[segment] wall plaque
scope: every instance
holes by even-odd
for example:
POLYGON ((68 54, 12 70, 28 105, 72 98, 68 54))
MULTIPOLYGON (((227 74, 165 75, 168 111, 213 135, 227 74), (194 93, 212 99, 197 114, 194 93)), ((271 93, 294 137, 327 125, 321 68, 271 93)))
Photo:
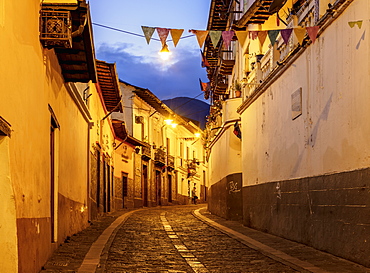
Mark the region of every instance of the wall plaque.
POLYGON ((300 116, 302 113, 302 88, 300 88, 293 93, 292 92, 291 99, 292 119, 293 120, 300 116))

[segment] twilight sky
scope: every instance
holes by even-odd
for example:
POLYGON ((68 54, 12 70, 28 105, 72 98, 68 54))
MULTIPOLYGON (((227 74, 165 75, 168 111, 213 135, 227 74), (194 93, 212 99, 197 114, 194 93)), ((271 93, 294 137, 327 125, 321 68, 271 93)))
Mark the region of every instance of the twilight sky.
MULTIPOLYGON (((176 49, 171 42, 167 42, 171 55, 170 60, 164 61, 160 58, 158 53, 161 48, 161 41, 151 40, 149 46, 144 38, 93 25, 95 49, 97 59, 116 64, 119 78, 124 81, 143 88, 147 88, 162 100, 180 96, 194 97, 200 94, 199 77, 203 82, 208 81, 205 68, 201 67, 200 49, 195 36, 180 39, 176 49)), ((205 30, 207 25, 210 4, 210 0, 133 0, 90 0, 91 14, 93 23, 104 25, 125 31, 143 35, 142 26, 184 29, 182 37, 191 35, 188 29, 205 30)), ((151 38, 158 38, 156 30, 151 38)), ((197 99, 204 100, 202 94, 197 99)), ((168 40, 172 39, 169 34, 168 40)))

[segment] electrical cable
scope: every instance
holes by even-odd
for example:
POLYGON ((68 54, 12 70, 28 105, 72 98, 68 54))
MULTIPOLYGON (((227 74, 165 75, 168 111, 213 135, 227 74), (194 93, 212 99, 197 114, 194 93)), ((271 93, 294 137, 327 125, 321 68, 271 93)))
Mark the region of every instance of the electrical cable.
MULTIPOLYGON (((112 27, 104 25, 97 23, 91 23, 94 25, 105 28, 116 31, 131 35, 139 37, 145 38, 145 36, 140 34, 135 33, 127 31, 112 27)), ((183 39, 195 36, 193 35, 190 35, 186 36, 180 37, 180 39, 183 39)), ((152 39, 150 40, 161 41, 160 39, 154 38, 150 38, 152 39)), ((167 42, 171 42, 173 40, 167 40, 167 42)))
POLYGON ((175 113, 175 110, 179 109, 179 108, 188 103, 192 100, 193 100, 203 94, 203 92, 201 92, 201 93, 194 97, 189 99, 189 100, 179 106, 174 109, 172 109, 175 113))

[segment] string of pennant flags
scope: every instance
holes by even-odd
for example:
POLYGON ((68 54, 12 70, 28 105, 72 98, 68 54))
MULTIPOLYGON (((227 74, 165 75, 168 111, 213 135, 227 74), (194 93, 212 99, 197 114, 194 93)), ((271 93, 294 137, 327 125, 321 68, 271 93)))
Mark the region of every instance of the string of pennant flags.
MULTIPOLYGON (((277 36, 281 34, 283 41, 287 44, 293 32, 297 38, 299 43, 302 44, 304 38, 307 33, 313 44, 315 41, 319 30, 319 26, 314 26, 310 27, 299 27, 282 29, 247 31, 237 31, 231 30, 227 31, 207 30, 189 30, 189 32, 195 35, 201 49, 208 35, 213 45, 216 46, 222 38, 225 47, 228 48, 235 35, 241 46, 244 46, 245 41, 258 39, 262 46, 268 36, 272 46, 276 41, 277 36)), ((166 44, 168 36, 171 35, 174 46, 176 47, 185 29, 174 29, 142 26, 143 33, 148 44, 149 44, 155 31, 157 31, 157 33, 162 45, 166 44)))
MULTIPOLYGON (((298 27, 282 29, 241 31, 237 31, 231 30, 227 31, 207 30, 189 30, 189 33, 195 34, 200 48, 202 48, 207 37, 209 36, 211 41, 214 46, 217 46, 221 38, 225 47, 228 48, 235 35, 241 45, 243 48, 246 41, 258 39, 262 47, 265 41, 268 36, 272 46, 274 45, 279 34, 280 34, 285 44, 289 42, 290 37, 294 33, 299 43, 302 45, 304 39, 307 34, 311 41, 315 43, 319 29, 319 26, 312 26, 310 27, 298 27)), ((163 46, 166 44, 168 36, 171 35, 173 44, 176 47, 185 29, 174 29, 142 26, 144 36, 148 44, 149 44, 156 29, 159 38, 163 46)), ((210 82, 203 82, 199 78, 200 89, 206 93, 205 97, 209 97, 210 87, 210 82)), ((353 29, 356 25, 360 30, 364 20, 359 20, 357 21, 349 21, 348 24, 353 29)), ((202 63, 202 67, 207 67, 208 63, 201 50, 202 63)))
MULTIPOLYGON (((319 30, 319 26, 312 26, 310 27, 298 27, 282 29, 242 31, 236 31, 232 30, 228 31, 206 30, 196 30, 190 29, 189 32, 195 35, 201 49, 208 35, 213 45, 216 46, 222 38, 225 48, 228 48, 235 35, 241 46, 244 46, 245 41, 258 39, 262 46, 268 36, 272 47, 275 43, 277 37, 280 33, 285 44, 287 44, 293 32, 301 45, 307 33, 313 44, 315 41, 319 30)), ((175 29, 155 27, 141 26, 147 43, 149 44, 155 31, 157 31, 157 33, 162 45, 166 44, 168 36, 171 35, 173 44, 176 47, 183 34, 184 29, 175 29)), ((349 21, 348 25, 352 28, 357 25, 360 30, 362 26, 363 20, 356 21, 349 21)))

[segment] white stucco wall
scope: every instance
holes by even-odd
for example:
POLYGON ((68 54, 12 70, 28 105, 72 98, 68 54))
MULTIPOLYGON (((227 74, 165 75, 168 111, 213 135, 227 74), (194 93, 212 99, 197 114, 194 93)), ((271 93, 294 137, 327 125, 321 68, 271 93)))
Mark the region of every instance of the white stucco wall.
POLYGON ((367 18, 370 10, 370 3, 365 0, 358 0, 353 2, 341 16, 330 26, 324 32, 314 44, 309 46, 306 50, 272 86, 248 108, 242 114, 242 129, 243 139, 242 150, 244 181, 245 185, 346 171, 368 167, 370 163, 370 148, 368 144, 368 138, 370 131, 370 125, 368 121, 370 110, 368 104, 370 97, 368 90, 369 83, 369 39, 366 34, 370 25, 368 20, 364 20, 361 30, 357 27, 350 28, 347 21, 355 21, 367 18), (302 88, 302 115, 293 121, 291 115, 291 94, 299 88, 302 88))

